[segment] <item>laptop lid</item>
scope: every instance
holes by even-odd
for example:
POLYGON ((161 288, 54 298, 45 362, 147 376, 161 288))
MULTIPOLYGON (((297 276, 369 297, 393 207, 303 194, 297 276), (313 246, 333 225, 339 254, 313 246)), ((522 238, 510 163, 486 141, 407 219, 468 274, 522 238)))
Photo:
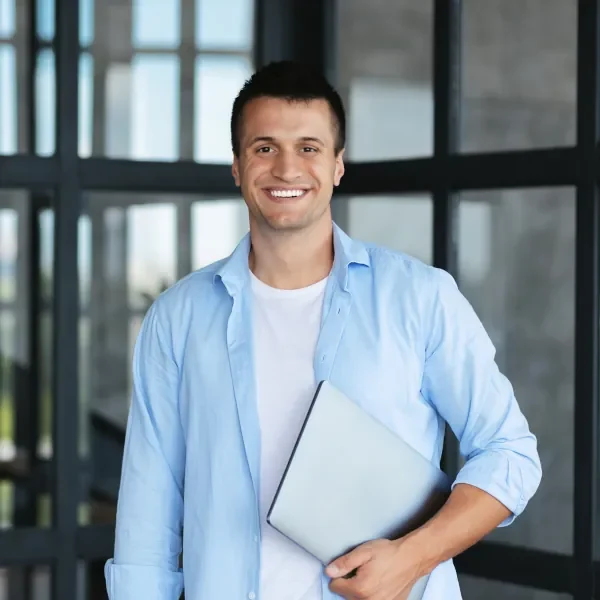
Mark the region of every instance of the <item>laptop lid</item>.
POLYGON ((396 539, 424 523, 440 508, 449 495, 450 481, 444 473, 387 427, 374 418, 328 381, 323 381, 319 384, 267 516, 268 523, 321 561, 325 565, 364 542, 380 538, 396 539))

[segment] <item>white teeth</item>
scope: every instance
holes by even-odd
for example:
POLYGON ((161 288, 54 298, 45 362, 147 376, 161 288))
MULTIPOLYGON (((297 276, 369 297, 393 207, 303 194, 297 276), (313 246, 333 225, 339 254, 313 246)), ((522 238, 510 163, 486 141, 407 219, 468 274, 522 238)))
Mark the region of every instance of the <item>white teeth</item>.
POLYGON ((270 192, 272 196, 277 197, 298 197, 304 194, 306 190, 271 190, 270 192))

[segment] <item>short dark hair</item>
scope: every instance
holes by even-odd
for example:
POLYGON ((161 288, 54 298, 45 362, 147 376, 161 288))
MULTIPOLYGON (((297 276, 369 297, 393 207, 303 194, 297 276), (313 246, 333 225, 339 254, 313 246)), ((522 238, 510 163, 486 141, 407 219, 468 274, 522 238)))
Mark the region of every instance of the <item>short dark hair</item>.
POLYGON ((239 157, 240 147, 240 133, 243 111, 244 107, 252 100, 262 97, 282 98, 291 102, 322 99, 327 101, 332 111, 335 122, 336 136, 335 151, 336 155, 345 147, 346 137, 346 121, 345 112, 342 101, 338 93, 322 74, 301 63, 290 61, 280 61, 270 63, 253 74, 245 83, 234 102, 231 119, 231 139, 234 155, 239 157))

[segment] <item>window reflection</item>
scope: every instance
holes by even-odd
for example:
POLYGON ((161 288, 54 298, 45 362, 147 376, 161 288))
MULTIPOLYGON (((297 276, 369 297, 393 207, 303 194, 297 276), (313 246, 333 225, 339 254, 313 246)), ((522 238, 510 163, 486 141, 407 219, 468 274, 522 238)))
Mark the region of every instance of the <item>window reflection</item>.
MULTIPOLYGON (((15 311, 11 308, 0 311, 0 462, 10 462, 16 459, 15 428, 15 412, 16 406, 14 374, 14 366, 19 359, 16 353, 17 337, 15 311)), ((16 300, 17 290, 18 219, 17 210, 3 208, 0 212, 0 263, 2 267, 0 274, 0 300, 4 303, 11 303, 16 300)), ((0 489, 0 528, 12 527, 12 503, 13 485, 6 482, 0 489)))
POLYGON ((197 160, 207 162, 226 163, 232 161, 232 153, 230 137, 230 121, 232 104, 239 90, 251 73, 252 66, 248 58, 240 57, 200 56, 197 61, 196 70, 195 142, 194 155, 197 160))
MULTIPOLYGON (((129 64, 113 64, 108 67, 106 74, 104 137, 102 146, 107 156, 112 158, 129 157, 130 140, 131 82, 131 70, 129 64)), ((98 109, 94 108, 94 112, 98 109)))
POLYGON ((0 317, 0 408, 0 461, 5 462, 15 460, 17 453, 15 442, 15 408, 13 366, 17 360, 15 352, 16 341, 15 314, 10 310, 0 310, 0 317))
POLYGON ((53 50, 46 49, 41 51, 38 57, 35 77, 36 91, 36 152, 40 155, 48 156, 53 154, 55 149, 55 128, 56 124, 55 115, 56 108, 55 57, 53 50))
POLYGON ((79 229, 79 268, 82 300, 80 322, 81 413, 85 422, 81 426, 80 451, 92 463, 94 475, 79 523, 113 522, 118 488, 119 467, 122 456, 122 444, 110 445, 106 436, 100 434, 108 428, 117 436, 124 434, 131 395, 131 365, 133 348, 143 319, 149 306, 164 288, 173 284, 178 276, 178 262, 198 268, 229 254, 247 230, 247 212, 241 198, 205 200, 201 197, 175 194, 135 194, 115 192, 111 193, 89 193, 86 204, 88 212, 79 229), (193 240, 192 246, 182 238, 193 240))
POLYGON ((415 2, 411 0, 387 0, 374 4, 358 0, 348 0, 339 3, 336 27, 339 33, 338 56, 338 88, 348 109, 348 133, 347 158, 358 161, 380 160, 431 155, 433 148, 432 32, 433 26, 433 2, 415 2))
POLYGON ((55 32, 55 0, 35 0, 37 8, 37 31, 39 38, 45 41, 50 41, 54 38, 55 32))
POLYGON ((132 62, 131 129, 131 157, 135 159, 158 160, 177 160, 179 153, 179 59, 174 55, 137 55, 132 62))
POLYGON ((398 251, 404 252, 427 263, 432 263, 432 240, 433 208, 430 196, 421 195, 407 196, 365 196, 348 199, 348 207, 349 233, 356 238, 382 245, 398 251))
POLYGON ((0 0, 0 155, 32 152, 47 156, 54 153, 55 106, 55 74, 54 55, 49 43, 54 33, 54 4, 50 1, 29 2, 9 0, 0 0), (41 42, 35 55, 31 56, 28 29, 31 10, 37 10, 38 31, 41 42), (33 101, 29 83, 33 77, 33 94, 35 98, 34 107, 29 106, 33 101), (34 143, 29 143, 29 133, 33 127, 35 131, 34 143), (30 123, 30 108, 32 109, 34 123, 30 123), (32 61, 35 68, 30 69, 32 61))
POLYGON ((241 199, 207 201, 194 203, 192 210, 192 230, 193 250, 192 263, 193 269, 198 269, 227 256, 232 252, 242 237, 248 230, 248 220, 246 206, 241 199))
POLYGON ((79 26, 80 30, 79 32, 80 42, 81 46, 88 46, 93 42, 94 38, 94 0, 80 0, 79 26))
POLYGON ((51 590, 52 582, 52 570, 50 565, 28 565, 26 566, 4 566, 0 567, 0 600, 36 600, 50 600, 52 592, 51 590), (21 591, 24 590, 30 589, 32 591, 25 597, 21 591))
MULTIPOLYGON (((182 158, 229 164, 231 158, 229 123, 231 107, 235 95, 253 70, 252 57, 254 0, 233 0, 227 3, 210 0, 128 0, 118 3, 80 0, 79 35, 82 51, 79 62, 79 156, 86 157, 98 154, 114 158, 172 161, 182 158), (191 26, 183 32, 181 26, 187 14, 191 26)), ((56 145, 56 69, 54 49, 56 0, 37 0, 31 4, 36 11, 37 35, 41 43, 35 62, 35 148, 29 148, 27 142, 28 118, 26 77, 17 70, 28 65, 28 47, 24 42, 18 46, 12 39, 16 28, 15 0, 0 0, 0 155, 31 151, 43 156, 53 155, 56 145)), ((26 9, 22 16, 25 24, 29 21, 26 9)))
POLYGON ((167 161, 183 159, 227 163, 231 161, 229 122, 233 99, 252 71, 253 0, 235 0, 229 3, 191 0, 127 0, 118 4, 80 0, 80 38, 83 46, 95 40, 80 62, 79 120, 80 128, 79 152, 82 157, 99 154, 113 158, 167 161), (191 26, 182 30, 181 24, 189 17, 191 26))
MULTIPOLYGON (((34 526, 47 527, 51 525, 51 515, 49 511, 49 479, 40 478, 35 459, 42 462, 52 456, 52 413, 50 380, 48 376, 51 370, 50 360, 52 315, 45 306, 40 315, 40 359, 36 362, 39 378, 39 395, 35 394, 30 386, 32 378, 32 362, 28 346, 28 331, 39 324, 29 319, 30 294, 28 270, 30 266, 29 253, 31 243, 28 222, 32 208, 28 193, 21 190, 0 190, 0 467, 0 529, 28 527, 34 526), (39 415, 37 422, 31 420, 31 413, 39 415)), ((40 223, 42 239, 45 232, 52 235, 51 229, 40 223)), ((48 246, 43 239, 39 254, 48 246)), ((46 279, 46 272, 42 267, 41 278, 46 279)))
POLYGON ((0 209, 0 265, 2 265, 0 273, 0 301, 5 302, 9 302, 14 300, 16 296, 16 280, 15 276, 17 255, 17 211, 10 209, 0 209))
MULTIPOLYGON (((174 161, 179 158, 179 60, 175 54, 137 54, 131 64, 116 63, 109 66, 106 79, 105 115, 105 153, 112 158, 129 158, 137 160, 153 160, 174 161)), ((92 108, 93 63, 89 62, 81 65, 81 86, 86 97, 81 96, 80 119, 85 128, 80 134, 80 153, 92 148, 92 108)))
POLYGON ((575 144, 576 134, 577 42, 577 24, 578 4, 577 0, 562 0, 554 2, 523 2, 519 0, 465 0, 462 4, 462 63, 461 68, 462 120, 460 150, 466 152, 481 152, 561 146, 575 144))
POLYGON ((140 48, 147 46, 166 48, 176 48, 181 42, 180 30, 180 0, 138 0, 133 3, 133 46, 140 48))
POLYGON ((0 38, 8 38, 14 35, 15 31, 15 6, 14 4, 15 0, 0 0, 0 38))
POLYGON ((16 78, 15 51, 13 46, 6 44, 0 44, 0 154, 12 154, 17 152, 17 101, 16 78))
POLYGON ((497 529, 489 535, 492 540, 568 554, 572 552, 572 520, 559 517, 573 512, 573 445, 574 375, 573 371, 574 327, 575 202, 573 190, 568 188, 475 191, 462 193, 458 211, 459 243, 458 251, 460 287, 480 317, 495 346, 498 365, 510 380, 520 407, 537 439, 542 465, 551 465, 527 510, 511 527, 497 529))
POLYGON ((93 103, 93 72, 94 64, 93 57, 88 53, 84 53, 80 55, 79 66, 78 110, 79 124, 79 155, 84 158, 90 156, 92 151, 93 121, 92 109, 93 103))
POLYGON ((226 49, 244 51, 251 51, 252 40, 254 4, 253 0, 230 0, 226 2, 215 0, 196 0, 196 44, 200 49, 222 50, 226 49))
POLYGON ((362 161, 431 155, 433 148, 433 96, 431 86, 403 81, 391 81, 369 77, 356 77, 351 81, 349 89, 349 104, 348 143, 349 157, 356 161, 362 161))
POLYGON ((154 296, 167 287, 173 284, 176 278, 176 217, 175 206, 168 204, 160 205, 155 204, 129 207, 127 215, 128 219, 127 225, 129 230, 127 253, 127 276, 130 306, 143 309, 147 303, 145 299, 149 296, 154 296))

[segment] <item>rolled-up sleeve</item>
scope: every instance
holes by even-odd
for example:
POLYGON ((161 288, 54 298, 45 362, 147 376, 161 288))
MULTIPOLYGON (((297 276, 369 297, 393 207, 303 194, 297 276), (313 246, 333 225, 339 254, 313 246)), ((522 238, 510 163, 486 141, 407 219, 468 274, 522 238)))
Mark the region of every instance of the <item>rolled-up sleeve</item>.
POLYGON ((423 394, 450 426, 460 442, 460 450, 466 461, 452 485, 466 483, 486 491, 509 509, 513 514, 500 525, 509 525, 523 511, 540 484, 542 472, 535 435, 530 431, 528 423, 519 406, 511 383, 499 369, 495 359, 495 349, 480 320, 449 274, 433 267, 430 271, 433 288, 431 309, 428 314, 426 349, 423 383, 423 394))
POLYGON ((117 510, 114 557, 105 563, 105 575, 109 600, 178 600, 183 590, 183 571, 178 567, 182 546, 183 492, 185 461, 185 445, 178 407, 178 370, 174 356, 168 324, 159 314, 159 300, 148 310, 135 345, 133 364, 133 392, 127 427, 117 510))

